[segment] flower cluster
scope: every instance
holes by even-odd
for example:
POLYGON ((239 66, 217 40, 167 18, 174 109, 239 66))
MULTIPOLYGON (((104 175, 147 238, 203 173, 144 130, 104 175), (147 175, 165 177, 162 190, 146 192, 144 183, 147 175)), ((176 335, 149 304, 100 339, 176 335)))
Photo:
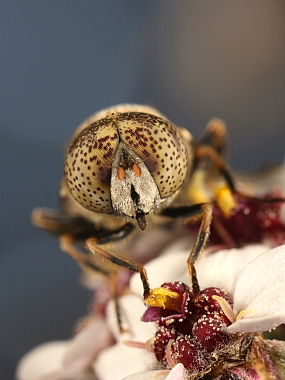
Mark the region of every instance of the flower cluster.
MULTIPOLYGON (((206 372, 211 373, 211 379, 224 379, 231 378, 229 373, 240 373, 239 379, 262 379, 261 373, 265 372, 274 379, 283 378, 284 367, 279 363, 279 357, 281 352, 281 364, 284 359, 285 342, 270 341, 271 345, 277 344, 279 354, 269 354, 270 360, 256 356, 255 352, 259 350, 265 350, 269 342, 261 338, 260 333, 275 328, 285 321, 285 304, 284 299, 285 273, 285 245, 266 251, 267 247, 263 245, 253 245, 239 249, 223 250, 200 259, 197 263, 197 269, 200 284, 205 288, 198 295, 191 294, 188 287, 184 284, 175 282, 163 284, 162 289, 166 288, 179 295, 180 312, 168 306, 164 309, 149 306, 142 319, 148 321, 156 320, 159 326, 154 339, 152 349, 158 360, 171 369, 178 363, 182 363, 194 379, 199 378, 206 372), (250 368, 252 376, 241 374, 246 368, 250 368), (259 360, 264 362, 265 366, 258 367, 259 360), (233 366, 235 360, 240 365, 233 366), (211 283, 216 287, 208 288, 211 283), (228 289, 227 293, 219 289, 228 289), (274 371, 270 374, 269 367, 274 371), (240 261, 240 265, 234 265, 240 261)), ((175 263, 174 252, 168 251, 165 255, 148 264, 146 268, 151 277, 164 261, 166 272, 174 272, 173 277, 179 273, 179 267, 175 263)), ((136 275, 132 280, 132 290, 138 291, 139 282, 136 275)), ((176 250, 179 259, 186 258, 187 252, 176 250)), ((187 270, 179 275, 183 278, 187 276, 187 270)))
POLYGON ((47 343, 32 350, 20 362, 17 371, 17 380, 112 380, 116 379, 135 380, 225 380, 229 379, 244 380, 285 379, 285 341, 264 338, 263 333, 276 328, 285 323, 285 238, 284 205, 280 202, 259 202, 253 199, 240 198, 236 208, 227 220, 215 207, 211 235, 211 248, 196 261, 195 266, 200 289, 193 290, 189 283, 189 275, 186 263, 189 253, 189 236, 181 236, 157 257, 149 261, 145 266, 152 288, 150 293, 142 299, 142 286, 140 274, 136 273, 129 280, 128 276, 123 280, 129 284, 119 299, 120 324, 118 318, 117 303, 107 295, 103 297, 106 285, 96 283, 96 300, 90 314, 81 322, 76 335, 69 341, 47 343), (102 302, 97 303, 100 293, 102 302))
POLYGON ((180 282, 171 282, 162 285, 161 290, 164 290, 173 297, 165 309, 154 306, 150 306, 144 314, 142 320, 146 322, 155 321, 159 324, 153 343, 153 351, 158 361, 162 362, 171 369, 177 364, 181 363, 192 373, 199 373, 211 369, 213 362, 219 360, 219 352, 223 353, 233 338, 232 334, 228 333, 226 329, 232 322, 222 309, 222 306, 231 308, 232 300, 229 295, 217 288, 209 288, 205 289, 196 295, 191 292, 188 286, 180 282), (214 351, 215 355, 211 355, 214 351))
MULTIPOLYGON (((265 245, 254 245, 239 249, 223 250, 199 259, 197 263, 197 269, 200 285, 204 288, 198 296, 191 294, 189 287, 180 282, 165 283, 161 288, 178 295, 174 300, 175 308, 171 303, 165 309, 150 306, 145 310, 140 295, 142 288, 138 274, 132 277, 130 287, 132 293, 121 297, 120 304, 129 329, 123 335, 118 327, 114 301, 110 302, 107 311, 107 320, 93 319, 70 342, 56 342, 41 346, 30 353, 22 360, 18 369, 18 378, 22 380, 55 379, 120 379, 137 372, 143 372, 139 375, 133 375, 132 379, 150 379, 154 376, 172 379, 200 378, 204 373, 214 371, 210 378, 225 379, 235 373, 241 379, 263 379, 258 371, 267 371, 272 378, 284 379, 284 367, 285 343, 262 339, 258 333, 275 328, 285 321, 285 305, 283 291, 285 287, 285 245, 269 250, 265 245), (238 256, 241 265, 236 265, 238 256), (207 287, 210 282, 215 287, 207 287)), ((180 241, 158 258, 146 265, 146 269, 154 283, 169 273, 175 276, 187 277, 186 265, 183 269, 178 263, 185 260, 188 254, 187 250, 179 250, 180 241)))

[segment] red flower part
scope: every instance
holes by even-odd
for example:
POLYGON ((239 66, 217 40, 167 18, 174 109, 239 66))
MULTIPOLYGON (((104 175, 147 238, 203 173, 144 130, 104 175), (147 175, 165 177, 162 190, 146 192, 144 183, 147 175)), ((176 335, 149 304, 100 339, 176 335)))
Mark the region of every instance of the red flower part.
POLYGON ((223 322, 225 318, 219 313, 209 313, 208 315, 204 315, 197 321, 193 327, 193 335, 196 339, 208 352, 212 352, 229 343, 231 339, 231 335, 226 331, 227 324, 223 322))

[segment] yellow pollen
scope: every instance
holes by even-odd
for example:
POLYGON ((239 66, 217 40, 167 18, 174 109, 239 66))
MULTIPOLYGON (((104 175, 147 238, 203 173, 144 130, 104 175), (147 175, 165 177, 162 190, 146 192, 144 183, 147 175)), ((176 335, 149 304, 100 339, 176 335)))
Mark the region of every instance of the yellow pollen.
POLYGON ((150 294, 146 297, 145 301, 145 305, 148 306, 152 306, 159 307, 165 309, 175 310, 176 311, 181 312, 181 310, 182 296, 179 294, 166 288, 157 288, 150 291, 150 294))

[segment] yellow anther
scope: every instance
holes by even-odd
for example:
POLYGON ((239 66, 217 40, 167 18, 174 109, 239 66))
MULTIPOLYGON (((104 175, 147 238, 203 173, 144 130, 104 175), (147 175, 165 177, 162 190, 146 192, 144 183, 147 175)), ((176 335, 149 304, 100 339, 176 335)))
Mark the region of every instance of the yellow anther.
POLYGON ((159 307, 165 309, 175 310, 176 311, 181 312, 181 310, 182 296, 179 294, 166 288, 156 288, 150 291, 150 294, 146 297, 145 301, 145 305, 148 306, 152 306, 159 307))

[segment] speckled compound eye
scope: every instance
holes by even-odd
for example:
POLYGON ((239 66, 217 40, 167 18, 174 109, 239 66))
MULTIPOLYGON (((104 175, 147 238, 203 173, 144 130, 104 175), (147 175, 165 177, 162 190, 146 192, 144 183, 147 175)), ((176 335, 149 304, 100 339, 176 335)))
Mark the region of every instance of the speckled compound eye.
POLYGON ((174 194, 181 186, 186 176, 188 168, 188 156, 187 149, 177 129, 171 125, 168 121, 156 116, 140 112, 131 112, 127 113, 113 113, 104 118, 97 121, 86 128, 75 138, 67 151, 65 163, 65 177, 71 193, 76 200, 84 207, 92 211, 103 213, 112 213, 134 217, 139 213, 147 214, 155 208, 159 206, 161 202, 174 194))
POLYGON ((187 151, 182 139, 176 128, 171 125, 168 121, 150 114, 138 113, 132 113, 128 114, 121 114, 117 119, 117 126, 120 137, 125 144, 137 154, 147 167, 153 178, 158 188, 161 198, 165 198, 171 196, 174 192, 180 188, 185 178, 188 167, 187 151))
POLYGON ((67 184, 73 197, 84 207, 92 211, 103 213, 113 213, 111 200, 110 187, 111 175, 113 160, 120 140, 117 129, 112 119, 106 118, 93 123, 79 134, 72 143, 67 152, 64 171, 67 184))

